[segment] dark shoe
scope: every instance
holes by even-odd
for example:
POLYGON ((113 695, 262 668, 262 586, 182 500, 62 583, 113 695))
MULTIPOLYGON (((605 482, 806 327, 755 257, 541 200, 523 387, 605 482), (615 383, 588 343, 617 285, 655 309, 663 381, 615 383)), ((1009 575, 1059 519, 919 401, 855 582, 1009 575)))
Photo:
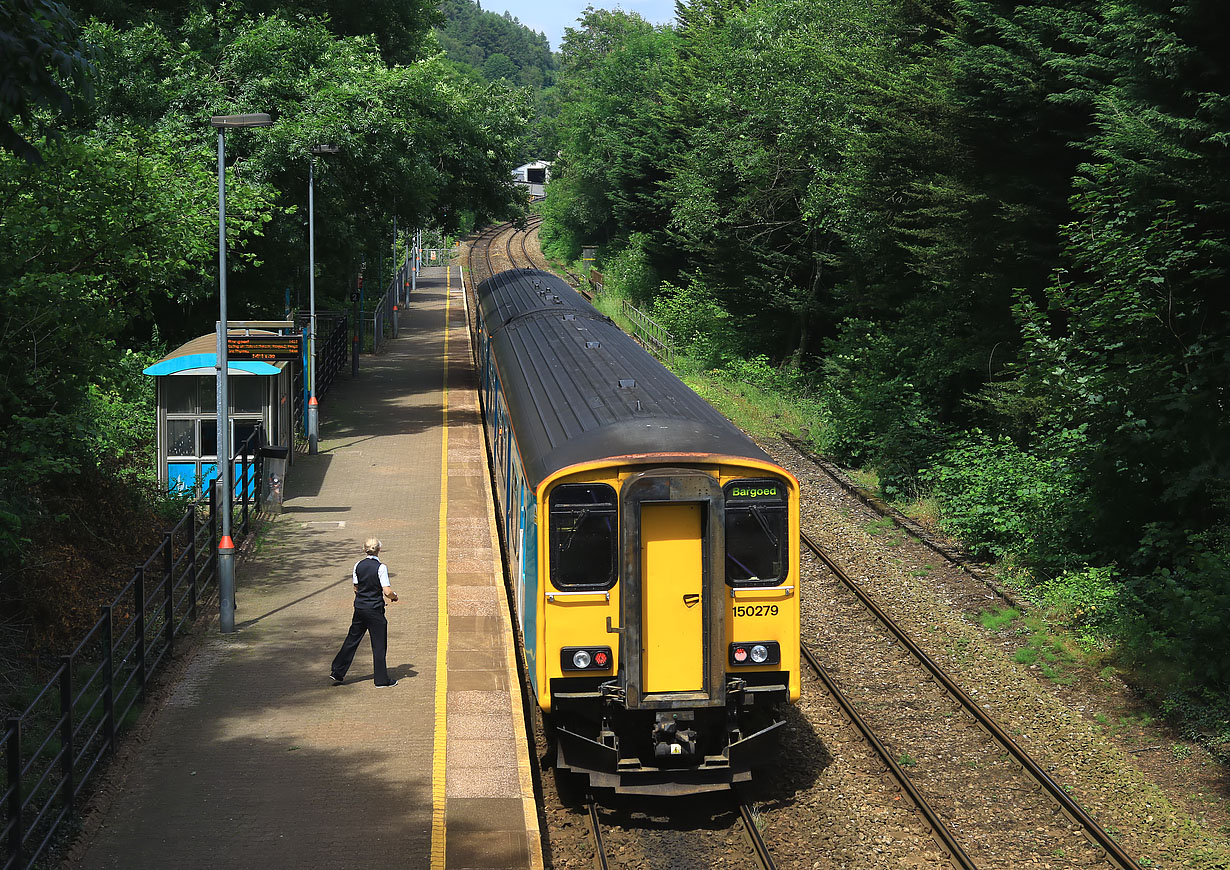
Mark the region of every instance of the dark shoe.
POLYGON ((396 686, 399 681, 395 680, 390 683, 386 684, 376 684, 376 688, 390 688, 396 686))
POLYGON ((340 678, 330 673, 330 679, 333 685, 341 685, 343 682, 343 678, 340 678))

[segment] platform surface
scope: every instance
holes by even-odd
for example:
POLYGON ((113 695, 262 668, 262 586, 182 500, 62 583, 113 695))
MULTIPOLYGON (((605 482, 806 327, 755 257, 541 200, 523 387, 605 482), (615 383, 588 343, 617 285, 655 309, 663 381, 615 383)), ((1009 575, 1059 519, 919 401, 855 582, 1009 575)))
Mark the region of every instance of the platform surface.
POLYGON ((320 452, 297 458, 288 475, 285 506, 238 568, 236 633, 223 636, 212 627, 149 728, 148 735, 69 865, 81 868, 409 868, 542 868, 541 846, 495 530, 459 272, 426 268, 409 305, 401 311, 400 335, 378 356, 363 356, 358 379, 341 378, 322 403, 320 452), (370 645, 364 640, 343 686, 331 685, 328 667, 349 626, 352 609, 351 570, 370 534, 379 537, 399 602, 388 605, 390 689, 373 686, 370 645))

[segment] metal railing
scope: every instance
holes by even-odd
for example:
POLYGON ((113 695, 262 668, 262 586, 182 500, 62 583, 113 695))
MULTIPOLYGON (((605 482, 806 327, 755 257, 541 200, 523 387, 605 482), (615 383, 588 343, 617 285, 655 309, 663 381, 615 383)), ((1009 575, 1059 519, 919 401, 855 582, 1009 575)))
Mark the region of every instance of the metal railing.
POLYGON ((675 338, 672 334, 642 311, 633 306, 627 299, 621 299, 620 312, 633 325, 633 336, 656 357, 669 363, 673 358, 675 338))
MULTIPOLYGON (((317 322, 318 335, 323 336, 317 347, 317 399, 322 399, 348 360, 350 343, 348 339, 348 315, 342 311, 317 311, 317 322)), ((294 425, 302 432, 306 432, 307 390, 309 358, 307 354, 310 317, 299 311, 297 322, 303 333, 303 346, 305 350, 301 364, 293 375, 293 413, 294 425)))
MULTIPOLYGON (((151 676, 174 652, 176 637, 197 620, 201 606, 215 597, 220 519, 217 503, 221 487, 215 484, 193 502, 111 603, 102 607, 100 618, 70 654, 60 657, 59 667, 19 715, 6 718, 3 728, 5 765, 0 774, 4 819, 0 840, 2 870, 29 870, 46 852, 61 825, 75 815, 81 795, 104 759, 115 750, 117 735, 136 719, 151 676)), ((232 461, 240 463, 232 508, 237 541, 246 538, 262 501, 259 427, 238 449, 232 461)))
POLYGON ((348 319, 344 312, 328 312, 324 315, 328 318, 325 324, 321 324, 322 313, 317 311, 318 325, 318 332, 327 335, 318 348, 316 373, 317 379, 316 393, 318 400, 326 395, 339 373, 348 361, 350 344, 349 339, 348 319))
POLYGON ((394 316, 395 294, 390 288, 390 292, 386 292, 368 314, 371 320, 373 343, 372 353, 378 353, 382 350, 386 337, 392 337, 394 330, 394 316))
POLYGON ((459 255, 459 249, 455 247, 450 247, 446 248, 424 248, 422 252, 421 267, 448 265, 455 258, 459 255))

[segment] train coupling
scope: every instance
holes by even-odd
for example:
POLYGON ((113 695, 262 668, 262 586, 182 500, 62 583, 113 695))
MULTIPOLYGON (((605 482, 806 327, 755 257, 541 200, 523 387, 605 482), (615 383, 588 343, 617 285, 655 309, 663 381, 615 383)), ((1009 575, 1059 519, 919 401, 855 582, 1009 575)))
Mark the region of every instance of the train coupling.
POLYGON ((655 758, 661 763, 668 764, 672 761, 682 763, 691 763, 697 754, 696 731, 686 727, 680 727, 681 722, 691 722, 695 718, 690 711, 658 712, 652 734, 652 740, 655 758))

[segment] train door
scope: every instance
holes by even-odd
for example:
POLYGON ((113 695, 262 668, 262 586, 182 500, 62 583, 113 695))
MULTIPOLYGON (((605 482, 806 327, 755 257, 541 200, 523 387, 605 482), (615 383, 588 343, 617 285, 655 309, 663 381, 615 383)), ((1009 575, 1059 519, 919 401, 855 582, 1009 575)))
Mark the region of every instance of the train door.
POLYGON ((724 658, 721 647, 724 637, 725 603, 722 596, 724 581, 719 555, 724 545, 724 531, 720 519, 724 493, 711 476, 689 469, 656 469, 626 479, 621 494, 622 589, 621 608, 624 659, 620 675, 629 709, 667 709, 725 704, 724 658))
POLYGON ((642 504, 640 522, 642 687, 645 692, 698 692, 704 689, 703 561, 703 504, 686 503, 642 504))

